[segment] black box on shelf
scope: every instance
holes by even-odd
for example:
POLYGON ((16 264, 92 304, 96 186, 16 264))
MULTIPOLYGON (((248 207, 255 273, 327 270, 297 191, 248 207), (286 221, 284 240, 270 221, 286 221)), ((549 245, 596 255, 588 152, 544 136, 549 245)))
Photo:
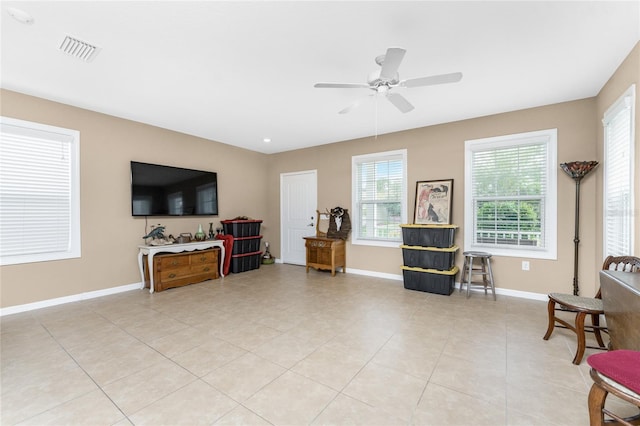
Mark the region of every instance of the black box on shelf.
POLYGON ((419 246, 443 248, 448 248, 453 246, 457 225, 423 225, 403 224, 401 225, 404 244, 411 246, 419 246))
POLYGON ((455 278, 459 270, 457 266, 448 271, 440 271, 431 269, 427 269, 403 266, 404 287, 407 289, 420 291, 444 295, 450 295, 453 291, 455 287, 455 278))
POLYGON ((244 237, 259 236, 260 232, 260 227, 263 220, 222 220, 223 229, 225 234, 234 236, 235 238, 244 237))
POLYGON ((252 253, 260 250, 260 245, 262 236, 256 236, 252 237, 244 237, 234 238, 233 244, 232 255, 241 254, 252 253))
POLYGON ((239 273, 260 268, 262 252, 258 252, 250 253, 234 255, 231 256, 231 260, 230 271, 233 273, 239 273))
POLYGON ((459 248, 455 246, 447 248, 427 247, 403 245, 401 246, 403 253, 403 262, 405 266, 422 268, 426 269, 451 270, 455 263, 455 254, 459 248))

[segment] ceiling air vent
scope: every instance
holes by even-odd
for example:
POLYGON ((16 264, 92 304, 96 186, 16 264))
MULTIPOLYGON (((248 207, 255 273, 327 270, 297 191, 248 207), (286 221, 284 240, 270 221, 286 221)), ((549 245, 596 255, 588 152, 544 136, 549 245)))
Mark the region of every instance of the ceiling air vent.
POLYGON ((84 41, 71 37, 67 35, 60 45, 59 49, 63 52, 76 58, 82 60, 86 62, 91 62, 95 57, 98 53, 100 49, 96 46, 84 41))

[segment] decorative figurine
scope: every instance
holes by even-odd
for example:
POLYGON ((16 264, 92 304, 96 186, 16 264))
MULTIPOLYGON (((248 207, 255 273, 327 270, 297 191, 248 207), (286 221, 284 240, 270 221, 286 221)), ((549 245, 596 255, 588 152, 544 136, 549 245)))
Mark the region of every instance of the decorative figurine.
POLYGON ((262 257, 262 264, 272 264, 275 262, 275 258, 271 255, 268 242, 265 242, 265 252, 263 256, 262 257))
POLYGON ((164 234, 165 227, 159 224, 155 229, 152 225, 152 230, 146 235, 143 238, 146 244, 154 246, 164 245, 171 244, 175 242, 173 236, 166 237, 164 234), (145 240, 150 239, 150 242, 145 240))
POLYGON ((160 239, 164 239, 165 237, 163 233, 165 229, 165 227, 158 224, 158 226, 152 229, 148 234, 141 238, 145 239, 150 238, 155 239, 159 238, 160 239))
POLYGON ((330 218, 329 227, 327 231, 327 237, 347 240, 351 229, 351 223, 348 211, 349 210, 338 206, 327 212, 330 218))

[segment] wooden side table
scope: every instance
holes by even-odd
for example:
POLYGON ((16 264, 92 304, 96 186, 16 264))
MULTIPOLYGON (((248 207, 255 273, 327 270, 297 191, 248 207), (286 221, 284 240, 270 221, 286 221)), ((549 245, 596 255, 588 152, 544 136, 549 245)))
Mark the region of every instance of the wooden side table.
POLYGON ((308 273, 310 267, 323 270, 331 270, 331 275, 335 277, 336 267, 341 267, 344 274, 346 270, 345 240, 340 239, 335 239, 323 237, 304 237, 306 249, 306 272, 308 273))

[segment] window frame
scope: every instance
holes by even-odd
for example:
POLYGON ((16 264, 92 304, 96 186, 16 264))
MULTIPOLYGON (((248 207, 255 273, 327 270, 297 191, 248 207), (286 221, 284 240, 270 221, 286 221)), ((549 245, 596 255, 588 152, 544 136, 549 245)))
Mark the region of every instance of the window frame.
POLYGON ((69 218, 68 238, 66 249, 42 253, 32 253, 13 255, 0 255, 0 266, 69 259, 81 257, 81 231, 80 208, 80 131, 2 116, 0 116, 0 125, 16 127, 16 131, 12 134, 24 136, 34 132, 45 132, 50 134, 51 138, 46 140, 53 142, 64 142, 69 143, 69 208, 68 212, 69 218))
MULTIPOLYGON (((602 197, 603 219, 602 223, 603 239, 602 250, 603 259, 611 254, 616 255, 630 255, 634 253, 635 241, 634 235, 635 235, 634 211, 635 207, 635 169, 634 165, 635 159, 635 101, 636 97, 635 90, 636 85, 633 84, 622 93, 622 94, 605 112, 602 119, 603 129, 603 163, 604 168, 603 177, 602 197), (628 218, 626 234, 629 236, 629 242, 628 253, 616 253, 609 250, 608 245, 609 236, 607 223, 609 215, 608 212, 608 182, 610 166, 608 147, 608 134, 607 129, 612 120, 622 111, 628 107, 630 116, 629 153, 628 159, 629 175, 628 189, 629 191, 629 209, 627 210, 628 218)), ((615 211, 619 211, 621 206, 616 206, 615 211)))
POLYGON ((359 164, 379 161, 391 157, 398 157, 402 162, 402 180, 403 180, 401 192, 401 223, 406 223, 407 219, 407 149, 396 150, 352 156, 352 207, 351 212, 352 234, 352 244, 356 245, 360 245, 384 247, 399 247, 402 241, 401 229, 398 225, 399 233, 399 238, 396 240, 369 238, 362 238, 359 236, 360 230, 360 221, 359 204, 357 186, 357 169, 359 164))
POLYGON ((497 256, 514 257, 522 257, 553 260, 557 260, 557 128, 470 140, 465 141, 465 184, 464 251, 487 251, 497 256), (544 200, 544 215, 541 219, 544 227, 545 237, 545 247, 514 246, 505 244, 474 243, 474 232, 475 228, 473 186, 472 156, 474 152, 491 150, 531 144, 538 142, 545 142, 547 154, 546 175, 547 184, 544 200))

